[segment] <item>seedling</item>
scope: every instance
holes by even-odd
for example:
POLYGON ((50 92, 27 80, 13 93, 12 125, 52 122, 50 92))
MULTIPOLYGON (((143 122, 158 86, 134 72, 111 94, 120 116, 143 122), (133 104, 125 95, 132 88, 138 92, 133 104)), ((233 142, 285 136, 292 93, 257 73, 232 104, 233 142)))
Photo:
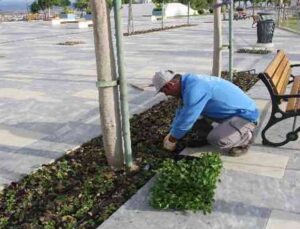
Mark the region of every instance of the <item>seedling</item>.
POLYGON ((218 154, 211 153, 207 153, 200 158, 196 158, 192 160, 184 159, 177 162, 170 159, 164 161, 163 165, 157 172, 157 178, 154 185, 151 189, 150 194, 150 205, 155 208, 162 209, 191 210, 195 211, 202 210, 204 214, 212 212, 212 204, 214 201, 214 197, 216 186, 222 167, 222 163, 218 154))

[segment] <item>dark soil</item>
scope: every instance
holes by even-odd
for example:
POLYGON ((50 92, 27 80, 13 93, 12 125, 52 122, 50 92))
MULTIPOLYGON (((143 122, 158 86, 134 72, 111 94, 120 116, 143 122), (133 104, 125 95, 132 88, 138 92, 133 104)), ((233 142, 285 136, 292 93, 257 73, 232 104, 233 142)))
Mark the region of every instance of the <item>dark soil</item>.
POLYGON ((237 53, 242 53, 257 54, 267 54, 271 53, 271 51, 266 49, 239 49, 238 48, 237 53))
POLYGON ((196 24, 182 24, 182 25, 166 26, 162 28, 155 28, 147 30, 143 30, 135 31, 131 33, 123 33, 124 36, 138 35, 141 34, 154 32, 173 29, 184 27, 196 26, 194 25, 196 24))
POLYGON ((57 43, 57 45, 61 45, 72 46, 80 44, 85 44, 85 42, 79 41, 65 41, 67 42, 63 42, 57 43))
MULTIPOLYGON (((166 158, 172 158, 187 145, 200 145, 205 143, 205 138, 211 127, 208 123, 196 123, 192 130, 184 139, 179 142, 176 152, 172 153, 165 151, 162 146, 162 140, 168 132, 177 104, 176 99, 169 99, 134 117, 131 120, 132 149, 135 162, 140 168, 137 172, 113 171, 107 165, 101 137, 96 138, 84 144, 78 149, 64 156, 52 164, 43 166, 36 172, 23 178, 20 182, 14 183, 4 189, 0 196, 0 228, 95 228, 105 220, 154 175, 154 169, 158 168, 166 158), (200 124, 202 128, 197 128, 200 124)), ((243 90, 247 90, 257 81, 257 77, 248 73, 235 73, 234 80, 243 90)))

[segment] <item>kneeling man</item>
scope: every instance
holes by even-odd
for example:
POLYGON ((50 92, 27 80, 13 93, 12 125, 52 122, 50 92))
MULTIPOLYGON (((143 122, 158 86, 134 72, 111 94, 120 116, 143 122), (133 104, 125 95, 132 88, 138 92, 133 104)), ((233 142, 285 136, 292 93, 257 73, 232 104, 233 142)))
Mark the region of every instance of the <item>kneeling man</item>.
POLYGON ((162 92, 167 96, 171 96, 176 97, 181 100, 181 104, 178 108, 169 133, 164 140, 164 148, 170 151, 174 151, 176 147, 176 142, 183 137, 189 131, 200 116, 214 121, 219 124, 209 132, 207 139, 208 143, 217 147, 223 152, 231 156, 238 156, 247 152, 250 144, 253 137, 253 133, 256 127, 259 116, 259 112, 253 100, 249 97, 237 86, 230 82, 220 78, 212 76, 189 74, 179 75, 169 70, 165 71, 156 72, 153 78, 153 84, 158 92, 162 92))

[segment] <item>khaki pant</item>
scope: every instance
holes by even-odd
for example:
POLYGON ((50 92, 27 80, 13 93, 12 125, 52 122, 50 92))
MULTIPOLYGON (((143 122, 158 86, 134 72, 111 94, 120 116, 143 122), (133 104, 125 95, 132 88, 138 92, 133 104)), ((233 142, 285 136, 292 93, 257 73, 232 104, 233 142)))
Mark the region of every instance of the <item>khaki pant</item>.
POLYGON ((219 124, 208 134, 207 139, 210 144, 215 146, 221 150, 222 152, 227 153, 231 148, 236 147, 241 147, 249 145, 251 142, 256 125, 249 121, 237 116, 235 116, 219 124))

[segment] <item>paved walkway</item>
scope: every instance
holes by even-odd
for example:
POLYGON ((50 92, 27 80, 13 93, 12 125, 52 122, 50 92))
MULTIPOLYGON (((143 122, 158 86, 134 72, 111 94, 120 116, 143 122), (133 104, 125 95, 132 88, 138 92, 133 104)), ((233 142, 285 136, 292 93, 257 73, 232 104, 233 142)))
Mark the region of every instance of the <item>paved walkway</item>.
MULTIPOLYGON (((96 70, 93 43, 92 29, 80 30, 69 25, 65 25, 58 27, 51 27, 49 23, 43 22, 19 23, 0 23, 0 45, 1 49, 0 60, 1 67, 0 88, 0 185, 8 184, 12 181, 20 179, 23 174, 27 174, 38 168, 41 164, 48 163, 63 155, 66 151, 75 147, 100 134, 100 126, 96 85, 96 70), (70 41, 82 41, 85 43, 75 46, 60 46, 56 43, 70 41)), ((212 16, 192 17, 192 23, 197 23, 197 26, 127 37, 124 38, 126 66, 126 74, 130 83, 150 83, 153 72, 159 69, 172 69, 178 72, 210 73, 212 61, 212 16)), ((132 113, 141 112, 163 97, 153 98, 153 88, 142 92, 129 86, 130 108, 132 113)), ((299 50, 300 50, 299 36, 285 31, 277 30, 275 36, 275 42, 276 48, 285 48, 290 55, 291 59, 300 60, 299 50)), ((235 28, 235 47, 239 48, 253 45, 256 41, 256 30, 251 28, 251 20, 234 22, 235 28)), ((263 70, 273 54, 263 56, 257 55, 235 54, 234 67, 239 70, 246 70, 254 68, 258 71, 263 70)), ((224 52, 224 67, 227 65, 227 52, 224 52)), ((226 34, 227 23, 224 23, 224 34, 226 34)), ((154 26, 150 21, 146 23, 148 27, 154 26)), ((137 21, 146 21, 144 16, 137 21)), ((224 41, 228 36, 224 35, 224 41)))
MULTIPOLYGON (((261 146, 261 139, 259 131, 255 142, 246 155, 236 158, 225 156, 221 157, 224 167, 220 176, 221 181, 217 187, 214 206, 211 214, 205 215, 200 212, 195 213, 169 210, 162 211, 151 208, 148 203, 149 194, 149 190, 153 183, 153 178, 104 223, 98 229, 106 229, 111 228, 120 229, 151 228, 170 229, 196 229, 200 228, 207 229, 231 228, 242 229, 282 229, 286 228, 293 229, 300 229, 300 167, 299 163, 300 157, 299 150, 300 146, 299 141, 290 143, 283 147, 278 148, 261 146)), ((261 97, 261 99, 255 99, 265 118, 264 126, 269 114, 268 111, 269 103, 265 98, 267 94, 266 90, 262 90, 263 86, 261 82, 248 92, 250 96, 255 93, 256 97, 261 97)), ((274 138, 284 135, 285 130, 292 128, 291 120, 276 127, 267 134, 274 138)), ((197 157, 204 152, 217 152, 211 146, 199 148, 185 148, 182 153, 197 157)))
MULTIPOLYGON (((278 148, 261 146, 260 130, 256 139, 248 154, 237 158, 222 156, 223 166, 221 181, 218 185, 212 214, 204 215, 200 212, 196 213, 166 210, 162 211, 151 208, 148 203, 149 190, 153 183, 153 178, 104 223, 98 229, 105 229, 111 228, 120 229, 151 228, 170 229, 192 229, 205 228, 210 229, 231 228, 244 229, 248 228, 259 229, 281 229, 285 228, 294 229, 300 229, 300 153, 300 144, 299 140, 278 148)), ((276 31, 275 40, 276 48, 282 48, 287 49, 290 57, 300 62, 300 50, 299 44, 296 40, 300 37, 281 31, 276 31)), ((265 87, 262 82, 258 82, 248 93, 256 101, 262 112, 261 126, 265 125, 270 114, 269 105, 269 96, 265 87)), ((269 61, 271 54, 255 59, 256 55, 236 55, 235 62, 242 69, 254 68, 259 71, 263 69, 269 61)), ((235 35, 236 46, 241 47, 245 44, 250 45, 253 40, 253 35, 247 25, 237 22, 234 26, 238 26, 235 35)), ((267 134, 273 139, 282 139, 292 127, 292 120, 288 120, 275 126, 267 134)), ((181 153, 197 156, 204 152, 214 150, 210 146, 201 148, 187 148, 181 153)), ((300 125, 299 119, 296 126, 300 125)), ((162 55, 166 53, 161 51, 162 55)))

